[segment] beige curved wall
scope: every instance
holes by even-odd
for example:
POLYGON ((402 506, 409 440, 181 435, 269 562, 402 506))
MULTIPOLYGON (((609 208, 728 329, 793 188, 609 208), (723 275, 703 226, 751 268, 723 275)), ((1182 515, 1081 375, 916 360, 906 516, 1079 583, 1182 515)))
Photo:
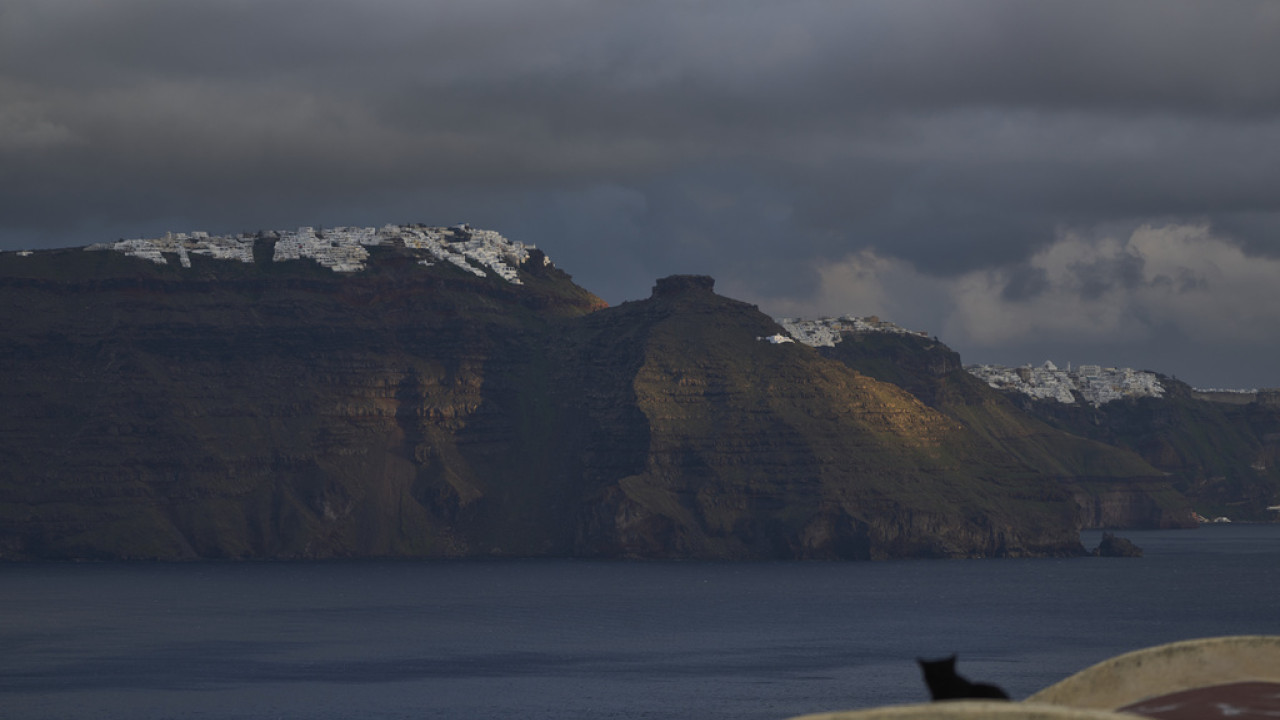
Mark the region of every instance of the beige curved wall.
POLYGON ((1112 709, 1122 707, 1148 698, 1197 687, 1250 680, 1280 681, 1280 636, 1234 636, 1184 641, 1145 649, 1118 656, 1088 668, 1026 698, 1029 703, 1051 704, 1080 708, 1112 709))

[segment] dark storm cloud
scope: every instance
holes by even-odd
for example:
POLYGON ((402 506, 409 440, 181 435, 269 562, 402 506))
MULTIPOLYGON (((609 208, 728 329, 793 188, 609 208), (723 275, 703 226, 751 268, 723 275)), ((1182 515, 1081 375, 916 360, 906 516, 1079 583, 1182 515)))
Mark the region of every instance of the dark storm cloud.
MULTIPOLYGON (((612 301, 646 295, 654 276, 674 272, 709 272, 767 307, 818 299, 822 269, 867 250, 937 280, 1020 265, 1070 233, 1151 222, 1209 225, 1254 256, 1280 256, 1280 6, 1273 2, 972 0, 967 2, 680 0, 628 3, 605 0, 222 0, 11 0, 0 6, 0 248, 82 243, 173 229, 244 230, 312 224, 469 221, 542 246, 583 284, 612 301)), ((1033 272, 1012 275, 1002 291, 1008 302, 1032 300, 1041 289, 1033 272)), ((1124 267, 1099 267, 1079 298, 1125 286, 1124 267)), ((907 294, 892 306, 911 309, 907 294)))
POLYGON ((1044 293, 1050 286, 1046 270, 1042 268, 1033 267, 1028 264, 1021 264, 1011 269, 1007 280, 1000 292, 1002 299, 1015 302, 1037 297, 1044 293))

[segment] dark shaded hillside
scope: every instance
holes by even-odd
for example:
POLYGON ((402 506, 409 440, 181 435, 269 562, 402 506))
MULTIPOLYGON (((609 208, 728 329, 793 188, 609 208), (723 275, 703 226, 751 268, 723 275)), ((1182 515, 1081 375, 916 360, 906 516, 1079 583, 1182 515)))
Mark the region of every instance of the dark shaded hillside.
POLYGON ((1194 527, 1188 502, 1172 487, 1163 468, 1156 468, 1128 446, 1116 447, 1108 440, 1047 422, 962 369, 959 355, 939 341, 911 334, 868 332, 846 333, 837 345, 820 349, 826 355, 878 379, 901 386, 932 407, 959 421, 984 441, 1038 472, 1059 479, 1072 492, 1081 508, 1081 523, 1088 527, 1194 527))
POLYGON ((531 262, 522 287, 448 268, 423 268, 404 249, 376 248, 368 272, 342 277, 306 261, 249 265, 195 257, 189 271, 108 252, 63 251, 20 258, 5 254, 0 296, 5 313, 0 358, 5 368, 0 438, 0 553, 9 557, 316 557, 356 555, 449 555, 476 552, 469 529, 487 521, 486 466, 472 462, 496 443, 504 454, 518 432, 501 402, 502 378, 517 378, 528 365, 526 340, 559 317, 583 314, 603 304, 556 269, 531 262))
POLYGON ((1260 394, 1258 401, 1242 405, 1223 404, 1196 399, 1186 384, 1161 375, 1167 394, 1162 398, 1142 398, 1110 402, 1098 407, 1017 400, 1028 412, 1057 427, 1134 451, 1169 476, 1174 487, 1187 496, 1199 513, 1208 517, 1227 516, 1237 520, 1274 521, 1277 515, 1266 507, 1280 504, 1280 403, 1275 392, 1260 394))

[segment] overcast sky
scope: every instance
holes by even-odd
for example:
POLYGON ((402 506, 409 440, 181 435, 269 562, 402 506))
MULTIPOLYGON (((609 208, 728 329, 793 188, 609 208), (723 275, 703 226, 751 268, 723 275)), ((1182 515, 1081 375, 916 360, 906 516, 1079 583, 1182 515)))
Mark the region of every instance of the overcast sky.
POLYGON ((722 294, 753 302, 772 315, 874 315, 938 335, 971 362, 1102 363, 1155 369, 1202 386, 1280 386, 1280 95, 1280 2, 1150 0, 781 1, 720 0, 3 0, 0 4, 0 249, 55 247, 186 230, 233 232, 315 226, 467 222, 540 247, 578 282, 612 303, 647 297, 655 278, 674 273, 711 274, 722 294))

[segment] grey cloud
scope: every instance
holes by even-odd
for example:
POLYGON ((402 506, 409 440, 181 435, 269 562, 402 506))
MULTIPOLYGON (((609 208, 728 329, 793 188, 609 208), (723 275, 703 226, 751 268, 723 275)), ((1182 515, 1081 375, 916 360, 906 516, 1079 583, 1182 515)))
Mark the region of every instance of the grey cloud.
POLYGON ((1036 297, 1044 293, 1050 286, 1048 275, 1044 268, 1033 267, 1028 264, 1023 264, 1010 271, 1005 285, 1001 292, 1002 299, 1014 302, 1036 297))
POLYGON ((1077 284, 1079 295, 1086 300, 1095 300, 1114 289, 1133 290, 1144 283, 1143 259, 1133 254, 1122 254, 1117 256, 1072 264, 1069 268, 1077 284))
MULTIPOLYGON (((1280 254, 1280 210, 1262 210, 1254 211, 1247 210, 1238 212, 1225 212, 1215 214, 1213 224, 1216 230, 1231 238, 1252 254, 1276 256, 1280 254)), ((1259 203, 1259 207, 1265 207, 1267 203, 1259 203)))
POLYGON ((1189 269, 1184 269, 1179 273, 1176 285, 1177 292, 1182 293, 1189 293, 1199 291, 1205 291, 1209 289, 1209 282, 1202 274, 1189 269))

